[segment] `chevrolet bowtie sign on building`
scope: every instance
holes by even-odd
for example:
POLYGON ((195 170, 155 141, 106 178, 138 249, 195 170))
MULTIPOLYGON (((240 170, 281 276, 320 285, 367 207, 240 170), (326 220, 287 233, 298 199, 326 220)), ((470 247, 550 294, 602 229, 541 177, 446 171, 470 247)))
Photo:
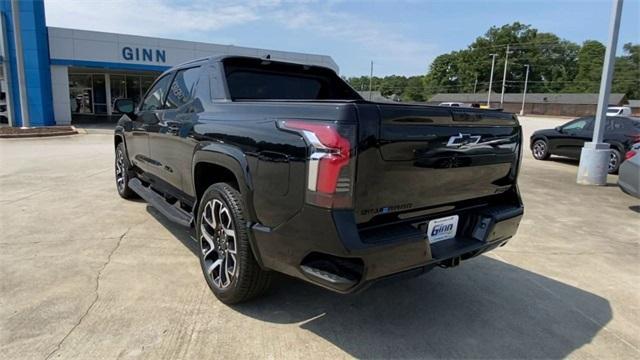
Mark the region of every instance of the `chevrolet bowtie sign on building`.
POLYGON ((43 0, 0 0, 1 23, 0 31, 0 120, 14 126, 30 126, 61 125, 79 122, 114 122, 119 116, 113 107, 114 102, 121 98, 132 98, 137 104, 159 74, 173 66, 191 60, 208 56, 227 54, 265 57, 268 53, 274 60, 316 64, 338 70, 336 63, 328 56, 317 55, 224 45, 61 28, 46 26, 43 0))

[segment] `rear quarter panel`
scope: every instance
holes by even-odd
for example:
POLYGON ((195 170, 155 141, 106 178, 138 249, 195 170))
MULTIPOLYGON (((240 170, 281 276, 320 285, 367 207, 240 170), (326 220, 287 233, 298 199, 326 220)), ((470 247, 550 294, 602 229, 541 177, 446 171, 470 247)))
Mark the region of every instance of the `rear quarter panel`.
POLYGON ((244 159, 241 163, 245 166, 245 181, 251 194, 247 197, 251 203, 256 217, 254 220, 268 227, 276 227, 299 212, 304 202, 306 171, 307 145, 300 135, 278 129, 276 121, 280 119, 319 120, 331 120, 350 119, 353 115, 353 106, 349 104, 330 104, 273 102, 216 103, 210 110, 202 114, 198 122, 194 127, 194 137, 202 143, 236 148, 244 159))

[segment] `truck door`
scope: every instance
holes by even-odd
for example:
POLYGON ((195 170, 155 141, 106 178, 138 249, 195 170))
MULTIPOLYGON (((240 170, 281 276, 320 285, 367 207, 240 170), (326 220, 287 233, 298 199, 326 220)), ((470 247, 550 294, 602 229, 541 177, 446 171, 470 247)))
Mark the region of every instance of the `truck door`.
POLYGON ((193 195, 190 190, 194 187, 190 184, 192 159, 196 141, 190 136, 197 117, 197 113, 202 111, 202 106, 200 100, 194 100, 194 93, 201 71, 199 66, 178 70, 168 90, 164 104, 162 118, 150 129, 149 136, 151 156, 152 160, 155 165, 154 174, 172 187, 177 196, 184 195, 193 195))
POLYGON ((151 157, 150 150, 149 134, 158 123, 162 117, 162 107, 173 73, 169 73, 158 79, 150 89, 140 106, 133 124, 131 138, 127 140, 129 155, 133 160, 135 165, 147 173, 154 174, 155 165, 151 157))

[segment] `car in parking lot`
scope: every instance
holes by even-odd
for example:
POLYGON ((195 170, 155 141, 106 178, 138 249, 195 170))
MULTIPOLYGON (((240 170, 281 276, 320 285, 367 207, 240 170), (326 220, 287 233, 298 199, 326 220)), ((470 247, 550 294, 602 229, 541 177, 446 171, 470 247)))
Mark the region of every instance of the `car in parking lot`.
MULTIPOLYGON (((591 116, 576 119, 555 128, 538 130, 531 135, 530 147, 534 158, 538 160, 546 160, 552 155, 556 155, 570 158, 579 159, 581 154, 581 150, 585 142, 592 141, 595 117, 591 116)), ((610 145, 611 151, 608 172, 613 174, 617 173, 625 153, 631 149, 632 144, 640 141, 640 119, 621 116, 607 116, 603 141, 610 145)))
POLYGON ((614 107, 608 107, 606 114, 608 116, 629 116, 633 113, 632 112, 631 108, 628 106, 618 106, 614 107))
POLYGON ((467 107, 469 106, 464 103, 458 102, 443 102, 439 104, 438 105, 438 106, 455 107, 467 107))
POLYGON ((635 197, 640 198, 640 143, 636 143, 632 147, 625 155, 625 159, 620 167, 619 173, 618 184, 622 191, 635 197))

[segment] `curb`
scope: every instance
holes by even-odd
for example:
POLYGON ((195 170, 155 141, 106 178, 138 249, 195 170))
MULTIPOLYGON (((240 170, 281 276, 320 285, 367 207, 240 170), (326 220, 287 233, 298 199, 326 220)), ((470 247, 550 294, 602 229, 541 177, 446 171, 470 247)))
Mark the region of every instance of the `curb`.
POLYGON ((52 129, 52 132, 32 133, 27 133, 29 132, 24 133, 4 134, 0 134, 0 139, 19 138, 30 138, 51 137, 62 136, 75 135, 79 133, 75 127, 71 126, 63 130, 62 129, 57 131, 52 129))

